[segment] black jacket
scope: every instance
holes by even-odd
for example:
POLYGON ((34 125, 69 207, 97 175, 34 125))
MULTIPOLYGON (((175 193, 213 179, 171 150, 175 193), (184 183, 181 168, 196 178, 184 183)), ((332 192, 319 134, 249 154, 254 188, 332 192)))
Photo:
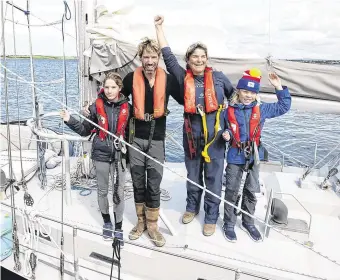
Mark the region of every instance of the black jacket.
MULTIPOLYGON (((72 130, 82 136, 89 136, 94 128, 96 128, 96 133, 93 140, 92 147, 92 159, 97 161, 108 162, 113 162, 115 159, 115 151, 114 140, 116 139, 108 135, 104 141, 101 140, 98 135, 100 130, 92 124, 85 120, 81 122, 71 116, 69 121, 65 124, 72 130)), ((104 93, 100 93, 98 97, 104 99, 104 105, 105 111, 107 115, 109 128, 108 131, 115 133, 119 114, 121 105, 128 102, 130 100, 122 94, 118 102, 109 102, 106 97, 104 93)), ((94 122, 98 124, 98 122, 95 102, 89 106, 90 115, 89 119, 94 122)), ((132 109, 129 103, 129 119, 131 116, 132 109)), ((125 140, 128 133, 128 124, 125 131, 125 140)))
MULTIPOLYGON (((172 96, 177 103, 184 105, 183 93, 181 96, 179 85, 175 77, 167 73, 166 88, 166 106, 169 101, 169 97, 172 96)), ((142 139, 149 139, 151 123, 139 120, 135 120, 135 137, 142 139)), ((151 89, 149 82, 145 76, 143 71, 144 80, 145 84, 145 113, 153 114, 154 110, 153 109, 153 86, 151 89)), ((165 116, 155 120, 155 129, 153 137, 153 140, 160 140, 164 141, 165 137, 166 123, 166 118, 165 116)), ((134 72, 129 72, 125 77, 123 81, 123 88, 122 92, 125 96, 129 97, 130 95, 133 96, 133 78, 134 72)), ((134 102, 132 99, 132 103, 134 102)))

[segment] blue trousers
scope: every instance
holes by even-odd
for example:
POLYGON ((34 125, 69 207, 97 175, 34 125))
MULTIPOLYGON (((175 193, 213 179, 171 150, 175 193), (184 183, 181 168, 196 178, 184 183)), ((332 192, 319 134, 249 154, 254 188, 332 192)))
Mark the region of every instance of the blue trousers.
MULTIPOLYGON (((191 160, 189 157, 185 157, 185 163, 187 171, 187 178, 200 185, 203 186, 203 178, 207 190, 208 190, 221 197, 222 184, 222 180, 224 165, 224 159, 212 159, 210 163, 206 163, 201 155, 196 157, 196 158, 191 160)), ((216 224, 219 215, 219 211, 220 199, 217 198, 206 192, 204 199, 205 221, 206 224, 216 224)), ((201 200, 203 190, 200 188, 187 181, 187 200, 186 211, 195 213, 199 213, 201 200)))

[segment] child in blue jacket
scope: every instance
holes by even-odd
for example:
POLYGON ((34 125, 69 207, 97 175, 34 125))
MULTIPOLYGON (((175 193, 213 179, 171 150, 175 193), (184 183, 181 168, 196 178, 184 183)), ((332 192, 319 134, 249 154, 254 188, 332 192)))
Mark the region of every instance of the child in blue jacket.
MULTIPOLYGON (((225 199, 235 205, 238 203, 238 194, 241 183, 242 175, 246 174, 246 178, 242 196, 241 209, 254 216, 257 199, 255 193, 260 191, 259 180, 259 161, 264 159, 264 151, 260 141, 261 134, 265 120, 271 118, 280 116, 288 112, 291 106, 291 97, 288 88, 282 86, 279 77, 273 73, 269 73, 269 81, 275 87, 278 100, 276 103, 261 103, 258 94, 260 87, 261 74, 260 70, 254 68, 244 72, 243 76, 239 81, 237 85, 237 91, 231 100, 228 108, 225 112, 225 118, 228 128, 223 134, 224 139, 229 142, 230 146, 227 155, 226 182, 225 199)), ((225 203, 224 208, 224 219, 223 232, 226 239, 231 242, 236 242, 237 238, 234 229, 237 218, 233 207, 225 203)), ((260 241, 262 237, 260 233, 254 224, 254 219, 242 213, 242 221, 241 228, 248 233, 251 238, 256 242, 260 241)))

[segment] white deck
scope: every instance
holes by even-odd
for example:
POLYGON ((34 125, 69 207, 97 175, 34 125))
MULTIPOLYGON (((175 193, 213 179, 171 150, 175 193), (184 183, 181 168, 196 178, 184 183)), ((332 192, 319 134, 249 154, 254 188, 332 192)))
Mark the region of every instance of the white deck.
MULTIPOLYGON (((290 232, 285 233, 301 241, 313 241, 313 249, 321 252, 338 263, 333 263, 308 249, 297 244, 272 230, 263 242, 255 243, 237 225, 236 232, 238 239, 237 243, 230 243, 225 240, 222 233, 223 202, 220 206, 220 217, 215 234, 209 238, 202 235, 204 215, 202 199, 201 211, 191 224, 185 225, 181 223, 181 216, 185 208, 186 189, 184 180, 165 169, 162 183, 162 187, 170 192, 171 200, 161 202, 162 211, 177 233, 173 237, 162 221, 159 222, 160 229, 167 241, 165 247, 156 249, 196 258, 228 267, 235 268, 273 279, 314 279, 301 274, 311 275, 323 279, 340 279, 340 200, 333 191, 323 191, 313 186, 313 182, 319 182, 321 178, 310 176, 306 178, 310 182, 308 190, 296 187, 295 181, 301 173, 260 173, 265 184, 270 177, 276 179, 282 192, 287 192, 296 196, 312 215, 312 224, 309 239, 307 235, 290 232)), ((122 254, 122 279, 194 279, 201 278, 209 280, 216 279, 234 279, 235 272, 165 254, 135 245, 140 244, 155 248, 145 233, 139 240, 126 244, 122 254)), ((95 190, 88 196, 80 196, 78 190, 72 190, 72 205, 64 205, 64 222, 101 232, 102 219, 98 209, 95 190)), ((106 242, 99 236, 78 230, 77 245, 77 252, 81 265, 86 266, 110 275, 109 264, 88 257, 92 251, 111 257, 112 253, 111 242, 106 242)), ((28 184, 30 194, 34 197, 36 210, 43 215, 61 220, 61 191, 54 190, 38 204, 39 199, 43 194, 38 180, 35 176, 28 184)), ((129 198, 126 203, 123 227, 126 237, 136 221, 133 198, 129 198)), ((289 208, 289 217, 299 218, 308 221, 308 215, 292 198, 284 196, 283 200, 289 208)), ((50 279, 59 279, 58 270, 38 261, 37 272, 37 280, 40 275, 51 275, 50 279)), ((64 251, 69 253, 68 258, 73 262, 72 249, 72 228, 64 225, 65 243, 64 251)), ((52 226, 51 236, 60 245, 60 224, 43 220, 43 224, 52 226)), ((265 215, 266 196, 258 197, 258 203, 255 215, 263 220, 265 215)), ((80 268, 80 274, 88 279, 107 279, 107 276, 80 268)), ((43 240, 40 249, 59 257, 59 253, 50 242, 43 240)), ((166 163, 170 168, 185 176, 186 172, 183 163, 166 163)), ((15 195, 17 207, 24 207, 23 194, 19 193, 15 195)), ((9 269, 13 269, 13 255, 1 264, 9 269)), ((43 255, 40 259, 59 266, 59 260, 54 260, 43 255)), ((60 167, 47 171, 49 175, 60 173, 60 167)), ((242 274, 240 279, 260 279, 242 274)), ((73 265, 64 267, 72 272, 73 265)), ((66 273, 65 278, 75 279, 66 273)), ((2 201, 10 205, 10 199, 2 201)), ((76 159, 72 158, 73 165, 76 159)))

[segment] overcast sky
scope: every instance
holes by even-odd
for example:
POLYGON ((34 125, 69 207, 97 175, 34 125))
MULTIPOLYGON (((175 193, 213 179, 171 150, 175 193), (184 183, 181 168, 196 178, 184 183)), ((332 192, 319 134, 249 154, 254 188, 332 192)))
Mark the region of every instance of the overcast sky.
MULTIPOLYGON (((132 4, 129 10, 127 26, 134 31, 136 41, 143 35, 154 36, 153 21, 153 16, 159 13, 165 16, 165 28, 169 43, 184 52, 186 48, 191 42, 200 40, 207 44, 212 54, 234 57, 265 57, 269 53, 278 58, 340 59, 340 0, 288 0, 282 1, 272 0, 140 0, 97 0, 97 4, 108 3, 109 12, 123 4, 132 4), (184 23, 190 27, 186 29, 179 26, 184 23)), ((33 54, 62 56, 62 51, 61 31, 51 27, 32 27, 33 54)), ((47 22, 61 20, 64 10, 63 0, 31 0, 31 11, 33 15, 37 16, 47 22)), ((66 23, 66 32, 72 36, 65 36, 66 55, 76 56, 76 47, 74 25, 74 14, 73 1, 68 0, 72 15, 72 19, 66 23)), ((29 54, 27 27, 16 25, 17 54, 29 54)), ((12 22, 6 21, 6 54, 13 54, 13 41, 12 22)), ((14 11, 14 19, 21 23, 26 23, 26 18, 22 12, 14 11)), ((12 8, 5 4, 6 18, 11 20, 12 14, 12 8)), ((26 7, 26 0, 14 0, 15 5, 26 7)), ((42 24, 40 20, 32 16, 30 24, 42 24)))

